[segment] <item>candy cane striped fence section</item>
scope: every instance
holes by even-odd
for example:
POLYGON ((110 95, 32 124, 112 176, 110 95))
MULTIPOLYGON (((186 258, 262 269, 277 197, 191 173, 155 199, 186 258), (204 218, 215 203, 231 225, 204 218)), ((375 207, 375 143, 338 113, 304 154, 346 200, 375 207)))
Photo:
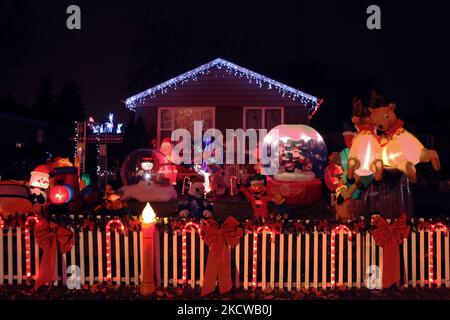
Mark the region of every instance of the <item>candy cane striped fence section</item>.
MULTIPOLYGON (((375 264, 382 274, 383 250, 376 245, 371 234, 350 234, 346 228, 337 228, 331 232, 320 232, 316 230, 309 233, 291 234, 272 233, 267 227, 259 232, 246 233, 235 248, 231 249, 230 261, 233 281, 233 285, 246 290, 274 288, 282 288, 288 291, 297 291, 305 288, 328 289, 342 286, 360 288, 366 285, 367 269, 375 264)), ((58 280, 54 285, 65 285, 67 279, 79 276, 81 287, 109 281, 114 284, 123 285, 140 284, 142 232, 134 231, 122 232, 111 230, 109 238, 105 232, 84 230, 75 232, 75 243, 71 251, 57 257, 58 267, 58 280)), ((406 287, 450 286, 450 239, 447 227, 435 223, 430 230, 414 232, 400 246, 402 284, 406 287)), ((159 285, 166 288, 187 286, 192 287, 202 286, 208 252, 208 248, 200 237, 196 226, 181 232, 162 231, 158 233, 157 262, 156 272, 159 285)), ((27 231, 26 226, 16 228, 0 228, 0 284, 23 284, 30 278, 35 279, 39 269, 39 263, 42 253, 34 239, 34 232, 27 231)))

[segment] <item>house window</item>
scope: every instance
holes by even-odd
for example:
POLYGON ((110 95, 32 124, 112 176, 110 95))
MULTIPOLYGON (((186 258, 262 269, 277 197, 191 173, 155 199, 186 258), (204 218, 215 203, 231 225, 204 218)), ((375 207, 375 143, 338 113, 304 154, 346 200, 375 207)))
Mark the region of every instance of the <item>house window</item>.
POLYGON ((244 107, 243 113, 244 123, 244 130, 251 128, 256 129, 265 129, 270 130, 276 126, 284 123, 284 109, 281 107, 244 107))
POLYGON ((215 107, 160 107, 158 110, 158 129, 157 134, 158 146, 164 137, 170 137, 173 130, 180 128, 184 128, 190 131, 192 138, 194 133, 194 121, 199 120, 203 120, 203 131, 214 127, 215 123, 215 107))

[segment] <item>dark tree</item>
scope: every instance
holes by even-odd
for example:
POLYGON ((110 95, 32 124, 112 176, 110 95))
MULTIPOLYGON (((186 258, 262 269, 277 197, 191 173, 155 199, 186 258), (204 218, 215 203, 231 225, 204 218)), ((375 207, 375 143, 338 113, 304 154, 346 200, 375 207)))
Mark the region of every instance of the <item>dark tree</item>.
POLYGON ((142 118, 138 117, 135 121, 134 117, 130 117, 126 127, 124 138, 124 143, 126 147, 127 152, 130 152, 136 149, 141 148, 149 148, 150 146, 149 135, 146 128, 142 118))
POLYGON ((35 96, 35 100, 32 108, 34 115, 38 118, 44 119, 52 122, 57 120, 57 107, 54 94, 54 89, 52 81, 50 76, 46 76, 41 82, 38 88, 38 91, 35 96))
POLYGON ((0 93, 7 94, 11 91, 13 85, 18 79, 18 72, 23 65, 29 52, 32 39, 33 21, 34 21, 32 12, 30 9, 28 1, 24 0, 19 0, 15 1, 0 1, 0 56, 0 93))
POLYGON ((75 81, 69 80, 64 83, 60 94, 57 99, 57 108, 59 113, 61 113, 64 123, 71 125, 75 121, 79 121, 84 120, 84 113, 85 109, 81 94, 80 89, 75 81))

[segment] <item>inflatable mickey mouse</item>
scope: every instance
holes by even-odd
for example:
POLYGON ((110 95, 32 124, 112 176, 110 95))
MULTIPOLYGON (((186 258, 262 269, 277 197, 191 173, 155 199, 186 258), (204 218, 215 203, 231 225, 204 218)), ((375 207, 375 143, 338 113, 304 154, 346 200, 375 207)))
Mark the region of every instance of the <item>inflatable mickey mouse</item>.
POLYGON ((205 188, 202 180, 194 180, 189 187, 186 197, 178 204, 177 211, 180 217, 187 218, 196 218, 198 219, 205 218, 207 219, 212 218, 213 214, 213 209, 212 204, 205 199, 205 188))

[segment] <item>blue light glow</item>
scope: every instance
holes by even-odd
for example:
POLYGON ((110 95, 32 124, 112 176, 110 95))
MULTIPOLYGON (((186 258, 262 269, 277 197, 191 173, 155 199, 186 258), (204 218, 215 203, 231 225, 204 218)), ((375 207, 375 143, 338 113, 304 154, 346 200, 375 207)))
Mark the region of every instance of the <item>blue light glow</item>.
POLYGON ((322 100, 274 80, 257 73, 244 68, 220 58, 218 58, 210 62, 178 76, 126 99, 125 104, 127 108, 133 111, 135 110, 137 104, 143 103, 149 98, 154 98, 159 94, 164 94, 168 92, 168 89, 176 89, 178 85, 183 85, 190 81, 196 81, 198 77, 204 74, 209 73, 211 68, 215 67, 219 69, 225 68, 226 72, 235 76, 241 77, 246 77, 250 83, 263 87, 263 84, 268 90, 272 90, 275 88, 283 97, 287 96, 295 101, 300 100, 308 109, 311 116, 316 112, 322 100))

